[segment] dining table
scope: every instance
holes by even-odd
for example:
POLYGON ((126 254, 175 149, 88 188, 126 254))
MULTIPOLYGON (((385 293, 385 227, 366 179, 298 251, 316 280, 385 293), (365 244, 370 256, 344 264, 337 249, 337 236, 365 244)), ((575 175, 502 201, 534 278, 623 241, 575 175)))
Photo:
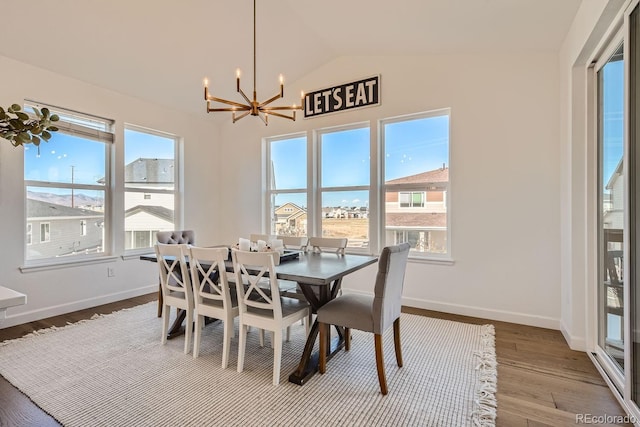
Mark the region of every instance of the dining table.
MULTIPOLYGON (((301 251, 297 257, 290 257, 274 267, 278 279, 296 282, 300 290, 309 304, 313 313, 332 299, 336 298, 341 288, 342 282, 347 275, 364 268, 377 262, 378 256, 354 254, 340 254, 324 252, 305 252, 301 251)), ((314 352, 314 347, 319 335, 319 326, 316 318, 311 327, 299 363, 294 372, 290 374, 289 381, 299 385, 304 385, 318 370, 319 355, 318 351, 314 352)), ((327 333, 327 360, 344 347, 345 339, 343 328, 335 327, 337 332, 333 337, 327 333)), ((140 259, 157 262, 156 253, 140 255, 140 259)), ((224 266, 228 272, 233 272, 233 264, 229 259, 224 266)), ((281 296, 287 296, 286 292, 281 296)))

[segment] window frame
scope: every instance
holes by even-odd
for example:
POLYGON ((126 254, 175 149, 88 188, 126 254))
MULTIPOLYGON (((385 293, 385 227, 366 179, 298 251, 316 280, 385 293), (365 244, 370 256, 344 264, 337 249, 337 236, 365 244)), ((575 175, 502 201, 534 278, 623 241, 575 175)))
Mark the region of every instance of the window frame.
MULTIPOLYGON (((154 194, 172 194, 174 202, 173 205, 173 229, 176 230, 182 229, 183 218, 182 211, 181 161, 180 154, 181 150, 182 138, 173 134, 129 123, 124 123, 124 131, 128 130, 174 140, 173 159, 173 190, 146 188, 127 187, 123 179, 122 191, 123 197, 123 201, 126 197, 127 193, 142 193, 143 200, 148 200, 152 199, 154 194)), ((123 257, 128 257, 148 253, 154 247, 125 249, 127 237, 126 220, 123 213, 122 228, 122 247, 123 257)), ((135 241, 135 231, 148 231, 152 232, 155 230, 131 230, 131 239, 135 241)), ((126 149, 126 136, 123 139, 123 154, 126 149)), ((126 167, 123 155, 123 175, 126 167)), ((152 237, 151 242, 155 241, 152 237)))
POLYGON ((378 120, 379 128, 380 186, 379 191, 381 203, 379 220, 380 226, 378 231, 380 238, 380 246, 385 246, 386 224, 386 216, 385 195, 389 189, 405 192, 425 192, 424 201, 425 207, 428 203, 427 189, 435 183, 424 183, 420 185, 412 184, 397 184, 387 185, 385 175, 386 143, 384 125, 443 116, 448 116, 448 133, 449 137, 447 155, 447 163, 449 171, 449 178, 444 190, 444 203, 446 210, 446 243, 447 249, 445 253, 421 252, 411 250, 409 255, 411 259, 448 264, 453 263, 451 236, 451 185, 452 179, 451 156, 451 123, 452 117, 451 108, 443 108, 434 110, 386 118, 378 120))
MULTIPOLYGON (((307 236, 320 236, 322 216, 322 193, 328 191, 360 191, 369 189, 369 247, 365 249, 347 248, 348 253, 379 253, 385 245, 385 220, 386 216, 385 199, 387 187, 384 181, 385 160, 384 128, 386 124, 446 115, 449 119, 447 164, 449 169, 449 180, 443 190, 442 202, 446 209, 446 236, 447 252, 442 254, 411 251, 409 257, 412 262, 421 262, 448 265, 453 264, 451 233, 452 228, 451 211, 452 171, 451 164, 451 108, 443 108, 381 119, 315 129, 296 133, 263 138, 263 216, 263 230, 271 230, 270 210, 272 197, 276 194, 307 193, 307 236), (322 134, 344 130, 357 129, 368 126, 370 137, 370 171, 369 186, 322 187, 321 138, 322 134), (307 151, 307 188, 273 190, 270 185, 272 181, 270 147, 271 142, 302 137, 306 137, 307 151)), ((414 184, 396 186, 403 191, 423 193, 424 206, 429 205, 429 184, 418 187, 414 184)), ((405 236, 412 230, 405 230, 405 236)))
MULTIPOLYGON (((31 244, 27 244, 26 236, 23 248, 23 258, 24 264, 20 268, 21 272, 36 271, 61 265, 74 264, 86 262, 102 262, 113 258, 113 240, 111 235, 113 228, 111 211, 112 189, 113 185, 111 172, 112 156, 112 149, 115 139, 114 129, 115 121, 110 119, 97 116, 31 100, 24 100, 24 111, 32 117, 36 118, 31 112, 33 108, 48 108, 52 114, 59 114, 60 120, 55 124, 61 134, 65 134, 92 141, 102 143, 105 154, 104 161, 104 185, 41 181, 24 179, 24 170, 22 180, 23 180, 25 212, 23 220, 25 225, 31 222, 27 216, 27 188, 32 187, 71 190, 92 190, 99 191, 104 193, 103 225, 105 229, 102 242, 102 252, 73 254, 60 257, 53 256, 33 259, 28 259, 28 247, 33 245, 33 237, 31 244)), ((38 238, 38 243, 44 243, 51 242, 51 225, 49 221, 40 221, 38 229, 41 234, 38 238), (42 227, 44 223, 48 224, 48 240, 42 240, 42 227)))
POLYGON ((361 248, 347 246, 346 251, 350 253, 357 253, 362 254, 371 253, 376 249, 372 245, 375 240, 372 237, 376 230, 372 226, 375 222, 370 214, 374 179, 370 168, 369 185, 322 186, 322 136, 335 133, 363 129, 367 129, 369 133, 369 167, 374 159, 371 155, 372 150, 371 137, 373 130, 370 122, 357 122, 348 124, 317 129, 313 133, 315 153, 314 158, 316 166, 315 170, 317 174, 313 178, 317 184, 313 190, 315 194, 314 207, 313 224, 314 236, 322 236, 322 210, 323 208, 322 197, 324 193, 338 192, 365 191, 368 193, 369 205, 368 226, 368 243, 367 247, 361 248))

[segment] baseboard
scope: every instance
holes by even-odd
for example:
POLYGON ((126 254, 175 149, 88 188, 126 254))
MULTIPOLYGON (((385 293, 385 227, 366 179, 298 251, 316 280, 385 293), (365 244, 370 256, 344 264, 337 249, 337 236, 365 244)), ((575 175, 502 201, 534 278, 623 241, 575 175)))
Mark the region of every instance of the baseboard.
POLYGON ((114 293, 78 301, 74 301, 66 304, 62 304, 24 312, 15 315, 7 316, 0 325, 0 329, 18 325, 68 313, 110 303, 158 291, 158 287, 157 283, 152 285, 146 286, 121 292, 114 293))
MULTIPOLYGON (((402 304, 406 306, 417 308, 473 317, 477 317, 492 320, 501 321, 538 327, 557 330, 560 329, 560 320, 548 317, 531 315, 513 312, 469 306, 425 300, 422 299, 402 297, 402 304)), ((344 289, 344 293, 372 294, 348 289, 344 289)))
POLYGON ((571 349, 573 350, 586 352, 587 350, 586 339, 583 337, 573 337, 568 331, 564 323, 562 321, 560 324, 560 330, 566 341, 571 349))

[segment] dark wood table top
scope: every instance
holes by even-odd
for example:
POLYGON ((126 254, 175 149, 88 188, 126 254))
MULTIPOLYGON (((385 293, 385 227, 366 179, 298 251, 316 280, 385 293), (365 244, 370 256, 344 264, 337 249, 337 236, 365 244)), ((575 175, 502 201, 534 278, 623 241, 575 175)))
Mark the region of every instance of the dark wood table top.
MULTIPOLYGON (((329 285, 334 281, 346 275, 372 264, 376 263, 378 259, 376 256, 347 254, 343 255, 331 253, 303 253, 297 258, 285 261, 274 267, 279 279, 295 281, 301 283, 313 285, 329 285)), ((141 260, 153 261, 157 262, 156 253, 140 255, 141 260)), ((233 271, 233 267, 230 261, 227 264, 227 270, 233 271)))

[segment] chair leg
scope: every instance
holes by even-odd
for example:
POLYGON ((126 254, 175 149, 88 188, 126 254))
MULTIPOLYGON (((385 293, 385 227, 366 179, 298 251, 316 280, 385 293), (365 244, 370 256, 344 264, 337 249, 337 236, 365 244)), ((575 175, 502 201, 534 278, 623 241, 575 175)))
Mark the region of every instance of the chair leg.
POLYGON ((344 329, 345 351, 349 351, 351 347, 351 337, 350 328, 346 328, 344 329))
POLYGON ((237 368, 237 372, 241 372, 243 371, 245 351, 246 346, 246 342, 247 326, 240 323, 239 334, 239 342, 238 355, 237 368))
POLYGON ((286 341, 289 342, 290 340, 290 331, 291 327, 289 326, 287 326, 286 331, 286 341))
POLYGON ((185 337, 184 354, 188 354, 190 350, 194 325, 193 324, 193 310, 187 310, 185 325, 185 337))
POLYGON ((275 386, 279 385, 280 377, 281 363, 283 340, 282 333, 282 329, 273 332, 274 363, 273 374, 273 385, 275 386))
POLYGON ((326 359, 327 359, 326 355, 327 349, 326 341, 327 330, 326 330, 329 325, 322 323, 318 323, 319 329, 319 372, 323 375, 326 371, 326 359))
POLYGON ((196 315, 195 318, 194 345, 193 343, 193 359, 197 358, 199 355, 203 323, 204 323, 204 316, 200 315, 196 315))
POLYGON ((232 319, 227 318, 224 322, 223 349, 222 364, 222 368, 226 369, 228 365, 228 361, 230 352, 231 340, 234 334, 234 324, 232 319))
POLYGON ((259 343, 260 347, 264 347, 264 330, 262 329, 260 329, 259 336, 259 343))
POLYGON ((382 334, 374 334, 375 340, 375 344, 376 360, 378 376, 380 387, 381 392, 384 396, 388 393, 387 386, 384 365, 383 349, 382 334))
POLYGON ((170 308, 171 307, 163 303, 162 310, 162 333, 161 342, 162 344, 166 344, 169 326, 170 308))
POLYGON ((393 327, 395 351, 397 363, 399 367, 403 367, 403 362, 401 349, 400 332, 400 317, 394 321, 393 327))

